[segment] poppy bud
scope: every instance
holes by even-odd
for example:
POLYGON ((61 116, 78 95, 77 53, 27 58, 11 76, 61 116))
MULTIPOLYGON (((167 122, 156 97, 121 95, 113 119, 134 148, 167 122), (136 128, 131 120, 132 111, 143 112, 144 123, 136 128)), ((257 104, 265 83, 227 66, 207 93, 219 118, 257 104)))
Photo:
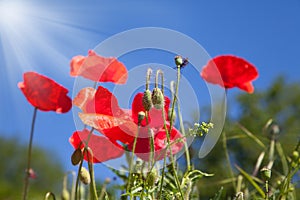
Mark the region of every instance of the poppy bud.
POLYGON ((146 181, 147 186, 151 187, 154 186, 156 180, 157 174, 153 171, 151 171, 150 173, 149 171, 146 181))
POLYGON ((188 59, 187 58, 183 58, 183 57, 178 55, 176 56, 175 57, 175 62, 176 66, 183 67, 187 65, 188 63, 188 59))
POLYGON ((70 198, 70 194, 68 190, 67 189, 63 189, 62 191, 61 198, 63 200, 69 200, 70 198))
POLYGON ((175 58, 175 62, 176 66, 181 66, 183 63, 183 58, 181 56, 177 55, 178 56, 175 56, 174 60, 175 58))
POLYGON ((299 152, 297 151, 293 151, 292 155, 292 159, 295 161, 299 158, 299 152))
POLYGON ((171 122, 171 118, 173 121, 174 124, 177 116, 176 115, 175 109, 172 114, 172 112, 171 108, 168 112, 168 118, 171 122))
POLYGON ((90 175, 88 171, 85 167, 82 167, 79 175, 80 180, 86 185, 90 184, 91 179, 90 181, 90 175))
POLYGON ((76 149, 73 153, 71 157, 71 161, 74 166, 78 164, 79 164, 82 159, 83 156, 82 153, 81 149, 77 148, 79 149, 76 149))
POLYGON ((147 89, 148 90, 145 90, 142 101, 144 107, 146 111, 149 111, 150 110, 152 106, 151 95, 151 91, 147 89))
POLYGON ((105 184, 109 184, 111 181, 111 179, 110 178, 106 178, 105 180, 105 184))
POLYGON ((164 106, 164 97, 161 90, 158 88, 154 88, 153 92, 152 93, 152 102, 155 108, 158 109, 162 109, 164 106))
POLYGON ((145 112, 141 111, 138 113, 138 123, 142 123, 141 122, 145 117, 145 112))
POLYGON ((263 167, 260 171, 263 179, 265 180, 269 180, 271 177, 271 169, 267 168, 268 167, 263 167))

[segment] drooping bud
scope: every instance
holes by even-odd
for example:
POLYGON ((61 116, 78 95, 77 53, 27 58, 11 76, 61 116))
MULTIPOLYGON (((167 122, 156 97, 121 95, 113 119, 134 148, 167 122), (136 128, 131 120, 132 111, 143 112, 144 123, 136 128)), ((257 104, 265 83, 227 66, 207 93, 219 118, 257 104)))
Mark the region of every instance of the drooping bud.
POLYGON ((71 161, 74 166, 78 164, 79 164, 83 157, 82 152, 80 148, 79 148, 77 149, 73 152, 73 153, 71 157, 71 161))
POLYGON ((149 111, 151 109, 152 105, 152 100, 151 102, 152 95, 150 90, 148 89, 147 88, 144 92, 144 93, 142 101, 144 107, 146 111, 149 111))
POLYGON ((155 108, 158 109, 162 109, 164 106, 164 97, 160 88, 154 88, 153 92, 152 93, 152 102, 155 108))
POLYGON ((141 111, 138 113, 138 121, 139 125, 141 122, 145 117, 145 112, 141 111))
POLYGON ((80 172, 79 177, 83 184, 84 183, 86 185, 90 184, 91 178, 90 180, 90 175, 88 171, 85 167, 82 167, 80 172))
POLYGON ((268 181, 271 177, 271 169, 267 168, 268 167, 263 167, 260 171, 263 179, 268 181))
POLYGON ((70 194, 68 190, 67 189, 63 189, 62 191, 61 198, 63 200, 70 200, 70 194))

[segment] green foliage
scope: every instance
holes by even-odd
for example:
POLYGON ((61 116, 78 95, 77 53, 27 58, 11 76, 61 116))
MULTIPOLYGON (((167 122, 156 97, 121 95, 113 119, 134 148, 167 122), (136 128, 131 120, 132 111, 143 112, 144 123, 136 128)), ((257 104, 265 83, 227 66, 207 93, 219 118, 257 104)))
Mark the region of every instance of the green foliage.
MULTIPOLYGON (((2 159, 0 167, 0 199, 10 200, 21 199, 26 166, 27 148, 19 143, 17 139, 12 139, 0 138, 0 144, 1 148, 0 155, 1 159, 2 159)), ((50 190, 56 191, 60 191, 60 187, 62 183, 63 172, 61 167, 55 158, 55 155, 51 154, 40 148, 34 148, 33 153, 33 157, 32 168, 37 173, 37 178, 29 180, 31 183, 29 195, 29 199, 43 199, 45 194, 50 190)))
MULTIPOLYGON (((204 169, 216 175, 208 179, 201 179, 198 184, 198 188, 201 197, 206 198, 213 197, 220 187, 224 187, 228 198, 232 199, 241 191, 245 194, 243 198, 263 198, 262 191, 265 192, 266 186, 258 171, 265 166, 269 166, 272 171, 272 176, 268 184, 271 196, 269 198, 279 199, 279 197, 289 199, 295 199, 300 197, 299 181, 299 170, 297 162, 291 161, 299 138, 300 128, 299 124, 300 114, 300 87, 299 83, 286 83, 283 77, 278 77, 270 87, 263 91, 256 91, 252 94, 242 93, 236 97, 236 102, 229 102, 229 105, 234 104, 239 107, 239 111, 238 116, 232 117, 231 113, 230 106, 228 112, 227 120, 222 135, 226 134, 226 141, 220 140, 210 154, 199 162, 195 164, 196 168, 204 169), (238 176, 240 173, 242 177, 239 183, 238 176), (224 149, 224 141, 226 144, 226 149, 224 149), (233 174, 229 173, 232 168, 233 174), (228 158, 225 157, 228 153, 228 158)), ((193 148, 194 153, 198 151, 197 140, 193 148)), ((192 160, 197 160, 196 153, 192 160)))

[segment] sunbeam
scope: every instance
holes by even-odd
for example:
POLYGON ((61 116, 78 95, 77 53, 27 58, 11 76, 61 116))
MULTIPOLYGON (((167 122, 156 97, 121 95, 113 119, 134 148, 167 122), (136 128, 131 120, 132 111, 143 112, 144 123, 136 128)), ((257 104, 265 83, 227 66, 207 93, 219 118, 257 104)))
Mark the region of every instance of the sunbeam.
MULTIPOLYGON (((21 79, 23 73, 27 71, 34 71, 48 76, 63 84, 71 90, 74 78, 69 77, 69 64, 70 60, 74 55, 85 54, 89 49, 93 48, 108 35, 97 29, 103 29, 103 26, 98 26, 104 21, 96 20, 91 23, 90 19, 82 13, 78 14, 78 9, 83 6, 78 5, 60 4, 41 1, 0 0, 0 86, 1 94, 7 98, 1 98, 0 111, 16 113, 20 108, 19 102, 20 94, 16 85, 21 79)), ((15 116, 15 121, 22 122, 25 116, 19 114, 15 116)), ((87 7, 87 12, 95 12, 98 10, 93 7, 87 7)))
POLYGON ((82 19, 74 14, 75 7, 62 6, 58 7, 53 4, 48 3, 22 1, 4 0, 0 1, 0 32, 1 46, 3 53, 3 63, 5 74, 9 80, 16 80, 16 70, 21 73, 30 70, 53 74, 60 76, 60 74, 67 75, 69 69, 68 65, 71 55, 87 52, 87 48, 93 48, 93 46, 88 47, 89 41, 91 37, 103 37, 103 32, 99 34, 93 27, 84 27, 85 23, 82 23, 82 19))

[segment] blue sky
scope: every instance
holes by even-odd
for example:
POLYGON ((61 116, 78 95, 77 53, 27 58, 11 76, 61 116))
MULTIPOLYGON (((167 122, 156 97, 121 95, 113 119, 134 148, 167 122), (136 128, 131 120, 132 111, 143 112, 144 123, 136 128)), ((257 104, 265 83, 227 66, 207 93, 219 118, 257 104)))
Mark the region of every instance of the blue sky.
MULTIPOLYGON (((289 81, 299 81, 300 67, 299 51, 300 43, 300 0, 281 1, 277 0, 251 1, 230 0, 226 1, 144 1, 137 0, 125 1, 71 1, 30 1, 0 0, 0 90, 1 94, 0 115, 0 134, 6 137, 16 137, 22 142, 27 143, 33 109, 17 87, 17 83, 22 80, 22 74, 27 71, 33 70, 48 76, 67 87, 71 97, 75 78, 69 77, 69 62, 72 57, 79 54, 86 55, 89 49, 93 49, 100 43, 113 35, 133 28, 150 27, 157 27, 166 28, 181 32, 198 42, 208 53, 212 57, 223 54, 233 54, 245 58, 255 65, 258 69, 260 76, 253 84, 258 91, 267 88, 275 77, 279 75, 285 75, 289 81)), ((39 112, 35 132, 34 145, 41 146, 58 154, 60 160, 62 160, 66 169, 75 169, 70 162, 70 156, 73 150, 69 144, 68 139, 76 128, 73 119, 72 112, 61 115, 49 112, 39 112)), ((146 63, 161 63, 167 65, 173 65, 173 55, 167 53, 152 51, 143 51, 139 52, 133 52, 120 58, 129 69, 134 66, 146 63)), ((199 83, 199 91, 206 87, 199 77, 199 82, 192 80, 195 88, 199 83)), ((186 77, 192 76, 194 71, 187 68, 182 71, 186 77)), ((235 89, 230 94, 229 99, 233 100, 234 95, 241 92, 235 89)))

